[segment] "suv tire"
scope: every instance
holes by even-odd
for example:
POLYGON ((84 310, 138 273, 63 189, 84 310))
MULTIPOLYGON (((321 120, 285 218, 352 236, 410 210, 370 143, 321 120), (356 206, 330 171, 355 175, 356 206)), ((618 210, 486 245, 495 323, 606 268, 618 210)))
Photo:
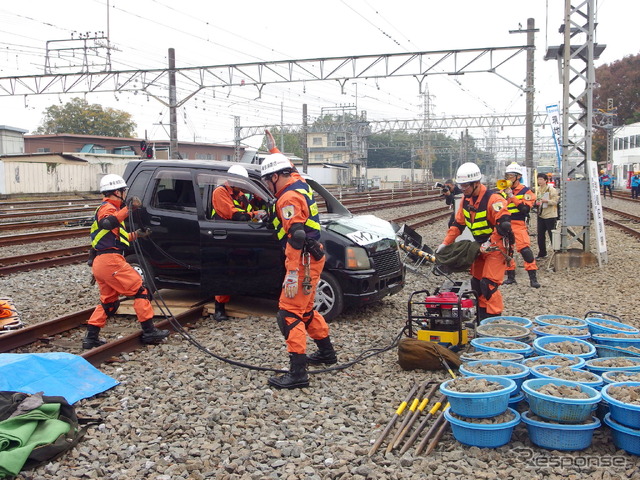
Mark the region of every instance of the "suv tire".
POLYGON ((323 270, 317 286, 314 307, 324 318, 328 323, 337 317, 342 313, 344 306, 342 290, 338 282, 333 275, 323 270))
POLYGON ((155 284, 150 286, 149 282, 154 280, 152 267, 145 262, 146 269, 142 266, 142 262, 140 262, 138 256, 134 254, 125 257, 125 259, 131 266, 135 271, 139 273, 142 278, 143 283, 148 290, 152 293, 156 292, 155 284))

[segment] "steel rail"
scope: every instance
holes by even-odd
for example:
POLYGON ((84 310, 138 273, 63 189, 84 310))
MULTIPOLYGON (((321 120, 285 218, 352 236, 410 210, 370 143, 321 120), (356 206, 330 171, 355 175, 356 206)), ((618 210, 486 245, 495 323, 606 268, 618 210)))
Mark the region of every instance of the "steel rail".
POLYGON ((20 245, 45 241, 80 237, 89 234, 89 227, 78 227, 76 228, 70 228, 62 230, 47 231, 43 231, 19 234, 12 235, 0 236, 0 246, 20 245))

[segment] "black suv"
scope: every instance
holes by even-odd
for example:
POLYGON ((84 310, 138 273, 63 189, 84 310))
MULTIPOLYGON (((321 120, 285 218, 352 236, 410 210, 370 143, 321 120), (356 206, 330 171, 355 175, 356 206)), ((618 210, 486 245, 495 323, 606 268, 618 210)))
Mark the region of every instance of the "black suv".
MULTIPOLYGON (((129 162, 123 176, 129 187, 128 197, 139 196, 144 206, 130 215, 129 229, 150 227, 154 234, 138 241, 146 261, 142 263, 135 254, 128 255, 127 260, 144 275, 153 276, 156 288, 199 289, 208 294, 248 295, 277 298, 284 278, 283 251, 269 223, 212 219, 212 189, 227 182, 242 189, 246 193, 273 203, 275 199, 260 182, 259 166, 242 164, 249 171, 249 179, 226 172, 233 163, 224 162, 176 160, 137 160, 129 162), (145 263, 149 271, 141 269, 145 263)), ((354 216, 324 188, 310 178, 305 178, 315 193, 320 208, 321 234, 326 252, 326 263, 316 293, 316 307, 328 321, 338 316, 344 308, 373 302, 403 289, 405 270, 400 258, 394 231, 390 223, 372 215, 354 216)))

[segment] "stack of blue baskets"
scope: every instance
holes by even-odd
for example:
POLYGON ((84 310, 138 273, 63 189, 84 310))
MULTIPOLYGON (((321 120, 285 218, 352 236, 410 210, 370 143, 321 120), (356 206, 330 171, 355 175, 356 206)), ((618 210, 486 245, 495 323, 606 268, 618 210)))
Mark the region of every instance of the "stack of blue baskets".
POLYGON ((609 405, 610 412, 604 416, 604 421, 612 430, 613 441, 616 447, 623 449, 629 453, 636 455, 640 455, 640 405, 623 402, 613 397, 610 393, 611 388, 618 386, 623 386, 635 388, 636 390, 640 389, 640 382, 620 382, 606 385, 602 391, 603 398, 609 405))
POLYGON ((478 376, 471 378, 499 383, 504 388, 494 391, 469 393, 456 391, 449 388, 450 384, 456 380, 445 381, 440 387, 440 392, 446 395, 450 406, 444 413, 445 417, 451 424, 453 436, 461 443, 472 446, 494 448, 504 445, 510 441, 513 430, 520 421, 520 413, 508 407, 509 397, 516 388, 514 380, 500 376, 478 376), (509 411, 514 418, 506 422, 494 424, 484 424, 471 422, 459 417, 476 418, 488 418, 500 415, 509 411))

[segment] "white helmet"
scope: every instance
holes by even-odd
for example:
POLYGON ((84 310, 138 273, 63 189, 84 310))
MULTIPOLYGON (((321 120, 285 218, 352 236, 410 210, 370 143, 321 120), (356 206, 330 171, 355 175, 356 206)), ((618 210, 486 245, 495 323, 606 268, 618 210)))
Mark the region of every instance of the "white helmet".
POLYGON ((505 173, 512 173, 522 175, 522 167, 518 164, 515 162, 513 162, 507 166, 505 170, 505 173))
POLYGON ((482 175, 479 168, 476 164, 471 162, 468 162, 461 165, 457 170, 455 180, 457 184, 479 181, 481 180, 482 175))
POLYGON ((266 157, 263 161, 261 165, 261 176, 264 177, 273 173, 279 172, 285 170, 292 170, 293 168, 292 164, 288 158, 281 153, 275 153, 266 157))
POLYGON ((245 178, 249 178, 247 170, 241 165, 235 164, 230 167, 229 168, 227 172, 231 174, 233 174, 245 177, 245 178))
POLYGON ((120 175, 114 174, 108 174, 103 176, 100 182, 100 193, 115 191, 123 188, 127 188, 126 182, 124 180, 120 175))

